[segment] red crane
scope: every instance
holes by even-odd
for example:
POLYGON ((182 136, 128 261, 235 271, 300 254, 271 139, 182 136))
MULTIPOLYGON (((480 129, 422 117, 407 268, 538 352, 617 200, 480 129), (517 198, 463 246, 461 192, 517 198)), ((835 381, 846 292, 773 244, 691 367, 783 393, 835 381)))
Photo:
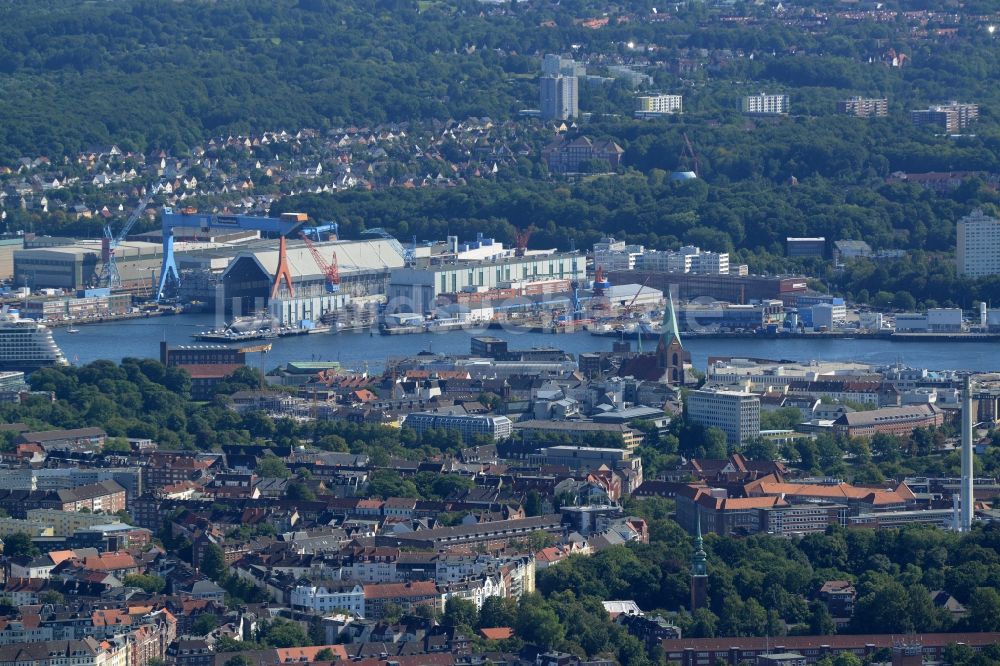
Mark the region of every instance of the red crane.
POLYGON ((514 255, 520 257, 526 255, 527 244, 531 236, 535 232, 535 227, 532 225, 524 229, 519 229, 515 234, 515 241, 516 247, 514 255))
POLYGON ((339 265, 336 253, 332 251, 332 260, 327 262, 305 233, 300 233, 299 236, 304 241, 317 265, 326 277, 327 281, 326 288, 328 293, 335 293, 339 291, 340 285, 339 265))

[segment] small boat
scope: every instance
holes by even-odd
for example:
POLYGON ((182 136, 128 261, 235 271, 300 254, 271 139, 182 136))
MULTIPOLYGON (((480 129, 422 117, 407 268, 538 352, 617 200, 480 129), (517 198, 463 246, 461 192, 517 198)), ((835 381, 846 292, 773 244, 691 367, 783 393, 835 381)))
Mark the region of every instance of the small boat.
POLYGON ((67 333, 71 334, 75 334, 80 332, 80 329, 72 327, 71 327, 66 330, 67 333))

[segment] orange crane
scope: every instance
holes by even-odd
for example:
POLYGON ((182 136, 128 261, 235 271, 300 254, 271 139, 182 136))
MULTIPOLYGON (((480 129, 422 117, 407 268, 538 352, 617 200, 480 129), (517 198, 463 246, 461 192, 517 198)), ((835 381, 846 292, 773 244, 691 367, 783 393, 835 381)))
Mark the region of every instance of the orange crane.
POLYGON ((525 229, 519 229, 515 234, 515 241, 516 247, 514 255, 520 257, 526 255, 527 244, 535 229, 534 225, 531 225, 525 229))
POLYGON ((326 287, 327 292, 332 293, 340 292, 340 280, 338 259, 336 253, 332 251, 332 260, 327 262, 305 233, 300 233, 300 238, 305 242, 317 265, 326 277, 327 280, 326 287))

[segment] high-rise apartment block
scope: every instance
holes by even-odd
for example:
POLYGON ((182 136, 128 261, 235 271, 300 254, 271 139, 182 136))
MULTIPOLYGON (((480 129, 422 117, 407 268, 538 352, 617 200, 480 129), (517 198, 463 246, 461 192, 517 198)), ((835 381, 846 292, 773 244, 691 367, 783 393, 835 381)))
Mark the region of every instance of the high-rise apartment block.
POLYGON ((978 116, 979 109, 978 104, 959 103, 954 101, 948 104, 932 106, 922 110, 914 110, 910 112, 912 122, 918 126, 927 125, 943 131, 949 134, 953 134, 968 127, 978 116))
POLYGON ((837 102, 837 114, 848 115, 858 117, 883 117, 888 115, 888 100, 885 98, 870 98, 855 97, 845 100, 841 100, 837 102))
POLYGON ((976 277, 1000 274, 1000 221, 985 214, 978 209, 957 222, 957 245, 956 249, 957 271, 960 276, 976 277))
POLYGON ((651 117, 681 113, 683 110, 682 106, 683 98, 681 95, 660 94, 658 95, 644 95, 636 98, 636 105, 635 118, 651 117))
POLYGON ((577 117, 579 113, 578 108, 578 78, 574 76, 552 75, 545 75, 540 78, 540 102, 541 118, 563 120, 577 117))
POLYGON ((567 58, 554 54, 546 54, 543 59, 542 66, 542 72, 543 76, 571 76, 580 78, 586 76, 586 67, 584 63, 578 62, 571 58, 567 58))
POLYGON ((687 400, 687 412, 691 421, 707 427, 717 427, 726 433, 729 444, 743 444, 759 436, 760 432, 760 401, 753 393, 718 390, 696 390, 689 392, 687 400))
POLYGON ((789 113, 789 99, 787 95, 781 94, 767 94, 762 92, 758 95, 754 95, 743 97, 741 104, 741 110, 744 114, 751 115, 780 115, 789 113))

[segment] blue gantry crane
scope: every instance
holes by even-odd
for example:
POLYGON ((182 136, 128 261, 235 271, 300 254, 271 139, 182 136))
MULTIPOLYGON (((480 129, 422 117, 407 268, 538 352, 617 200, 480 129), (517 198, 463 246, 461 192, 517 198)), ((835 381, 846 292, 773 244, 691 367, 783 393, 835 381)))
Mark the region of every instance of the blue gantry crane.
POLYGON ((307 236, 319 238, 321 234, 328 231, 337 232, 337 223, 328 223, 307 227, 308 216, 302 213, 284 213, 278 218, 242 215, 200 213, 190 208, 177 211, 170 207, 164 207, 162 217, 163 259, 157 296, 157 301, 164 299, 168 286, 172 285, 176 288, 180 283, 180 277, 174 253, 174 228, 194 227, 204 231, 215 229, 231 229, 254 230, 269 234, 277 235, 281 240, 279 266, 273 292, 276 292, 281 280, 285 280, 291 293, 291 276, 288 270, 285 255, 285 238, 291 234, 300 232, 307 236))
POLYGON ((162 184, 158 183, 149 188, 116 237, 113 233, 109 222, 104 228, 104 235, 102 241, 102 270, 99 280, 99 287, 115 289, 121 287, 121 278, 116 261, 116 249, 127 237, 152 199, 160 189, 162 184))

